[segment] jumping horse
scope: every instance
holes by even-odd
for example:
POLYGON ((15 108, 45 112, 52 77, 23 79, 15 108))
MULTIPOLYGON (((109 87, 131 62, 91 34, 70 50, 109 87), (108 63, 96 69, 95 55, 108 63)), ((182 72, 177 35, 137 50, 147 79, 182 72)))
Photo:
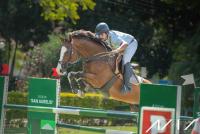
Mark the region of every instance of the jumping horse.
MULTIPOLYGON (((99 90, 104 94, 112 98, 112 99, 124 102, 131 104, 139 104, 140 88, 140 84, 132 84, 132 91, 124 93, 121 92, 121 88, 123 83, 123 78, 118 67, 120 59, 120 54, 112 52, 110 47, 108 47, 105 43, 100 41, 99 39, 95 38, 94 34, 89 31, 80 30, 69 33, 63 41, 63 45, 60 54, 60 58, 56 70, 59 75, 63 75, 63 70, 69 63, 72 64, 76 62, 82 58, 83 64, 83 70, 78 72, 72 72, 68 73, 68 77, 71 87, 74 92, 77 87, 75 83, 74 85, 74 81, 78 81, 79 85, 82 86, 86 85, 99 90)), ((140 79, 140 83, 151 83, 149 80, 139 77, 140 79)))

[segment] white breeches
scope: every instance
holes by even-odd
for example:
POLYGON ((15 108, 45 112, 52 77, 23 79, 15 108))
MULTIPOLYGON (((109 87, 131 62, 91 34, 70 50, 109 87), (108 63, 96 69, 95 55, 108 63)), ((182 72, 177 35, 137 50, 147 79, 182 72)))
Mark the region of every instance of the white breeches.
POLYGON ((129 44, 124 53, 123 58, 123 63, 124 65, 129 62, 130 62, 135 53, 137 49, 138 43, 136 39, 135 38, 133 42, 129 44))

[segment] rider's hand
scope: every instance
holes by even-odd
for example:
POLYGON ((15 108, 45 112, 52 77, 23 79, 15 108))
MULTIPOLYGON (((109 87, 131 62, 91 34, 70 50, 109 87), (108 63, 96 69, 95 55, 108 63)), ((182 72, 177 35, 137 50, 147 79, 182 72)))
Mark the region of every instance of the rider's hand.
POLYGON ((118 49, 116 49, 111 52, 113 53, 120 53, 118 49))

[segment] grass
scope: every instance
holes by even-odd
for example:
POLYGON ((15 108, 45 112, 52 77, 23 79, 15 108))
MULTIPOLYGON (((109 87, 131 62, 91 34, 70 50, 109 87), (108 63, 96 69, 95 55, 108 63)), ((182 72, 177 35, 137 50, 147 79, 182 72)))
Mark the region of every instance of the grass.
MULTIPOLYGON (((58 134, 99 134, 101 133, 94 132, 82 131, 71 129, 62 128, 58 128, 58 134)), ((4 134, 27 134, 27 128, 7 128, 6 127, 5 132, 4 134)), ((101 128, 116 130, 129 131, 135 132, 137 131, 137 127, 123 126, 115 126, 111 127, 98 127, 101 128)))
MULTIPOLYGON (((101 134, 97 132, 95 132, 81 131, 72 129, 60 128, 58 130, 58 134, 101 134)), ((97 128, 102 128, 116 130, 127 131, 136 132, 137 131, 137 127, 123 126, 116 126, 110 127, 111 126, 107 127, 99 127, 97 128)))

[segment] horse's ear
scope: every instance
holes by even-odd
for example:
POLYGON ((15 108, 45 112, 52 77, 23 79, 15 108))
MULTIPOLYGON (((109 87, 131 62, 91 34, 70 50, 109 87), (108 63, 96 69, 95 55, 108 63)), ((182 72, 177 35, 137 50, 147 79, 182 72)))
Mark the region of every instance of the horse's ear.
POLYGON ((86 31, 87 35, 91 37, 95 37, 95 34, 90 31, 86 31))
POLYGON ((72 33, 68 33, 68 34, 67 38, 70 43, 72 39, 72 33))

